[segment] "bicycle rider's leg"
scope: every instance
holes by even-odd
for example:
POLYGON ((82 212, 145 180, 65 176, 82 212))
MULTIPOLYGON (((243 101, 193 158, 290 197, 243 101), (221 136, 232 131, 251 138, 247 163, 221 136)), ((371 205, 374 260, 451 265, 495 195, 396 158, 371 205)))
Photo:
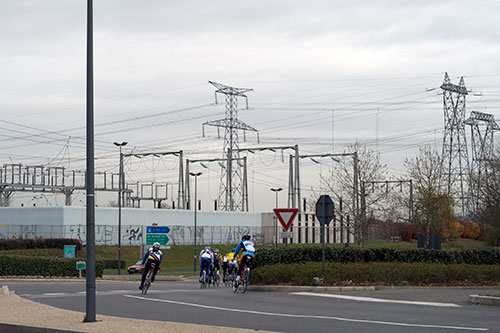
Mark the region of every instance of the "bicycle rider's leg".
POLYGON ((206 282, 210 281, 209 280, 210 268, 210 259, 206 259, 205 266, 206 278, 206 282))
POLYGON ((153 276, 152 274, 151 282, 154 282, 155 280, 156 275, 159 269, 159 266, 158 262, 155 266, 154 270, 153 271, 153 276))
POLYGON ((147 260, 144 268, 143 269, 141 280, 141 283, 139 289, 142 289, 147 275, 151 266, 151 264, 149 260, 147 260))
POLYGON ((223 270, 223 282, 226 282, 227 274, 228 269, 227 268, 228 264, 227 266, 227 262, 223 262, 222 266, 223 270))
POLYGON ((239 281, 242 273, 242 271, 244 267, 248 256, 246 255, 244 255, 241 259, 236 276, 236 280, 239 281))
POLYGON ((204 264, 205 266, 206 261, 203 257, 200 262, 200 275, 199 279, 201 283, 202 278, 202 274, 204 269, 204 264))

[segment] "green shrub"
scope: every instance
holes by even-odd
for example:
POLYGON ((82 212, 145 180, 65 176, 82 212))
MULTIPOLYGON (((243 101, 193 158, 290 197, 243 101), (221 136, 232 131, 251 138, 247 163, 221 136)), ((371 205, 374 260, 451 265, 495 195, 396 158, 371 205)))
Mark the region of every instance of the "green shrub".
MULTIPOLYGON (((0 255, 0 276, 64 276, 69 277, 80 275, 76 269, 76 263, 80 259, 72 259, 26 256, 0 255)), ((104 261, 100 260, 96 260, 96 277, 102 277, 104 266, 104 261)), ((82 270, 82 274, 86 273, 82 270)))
POLYGON ((280 264, 255 268, 252 272, 251 278, 252 284, 281 284, 315 286, 314 276, 323 279, 325 285, 408 285, 485 285, 500 285, 500 265, 474 265, 430 263, 384 263, 380 262, 372 263, 327 263, 323 273, 321 263, 313 262, 298 264, 280 264))
MULTIPOLYGON (((375 262, 387 262, 410 263, 423 262, 432 263, 455 264, 490 265, 500 264, 500 250, 496 249, 473 249, 440 251, 436 250, 414 249, 400 249, 378 248, 369 249, 349 248, 339 248, 327 246, 325 249, 325 260, 329 262, 352 263, 375 262)), ((321 245, 311 246, 306 245, 286 248, 262 247, 257 249, 254 265, 254 267, 284 263, 302 263, 312 261, 314 262, 321 261, 321 245)))
POLYGON ((14 238, 12 239, 0 239, 0 250, 26 249, 49 248, 56 248, 63 249, 65 245, 75 245, 78 252, 81 249, 82 245, 81 241, 77 239, 55 238, 38 238, 32 239, 14 238))

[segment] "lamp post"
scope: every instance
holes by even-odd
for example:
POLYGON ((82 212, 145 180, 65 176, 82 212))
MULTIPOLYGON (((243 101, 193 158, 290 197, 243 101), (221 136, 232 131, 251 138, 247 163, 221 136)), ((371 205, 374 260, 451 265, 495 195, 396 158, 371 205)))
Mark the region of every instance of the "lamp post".
POLYGON ((118 203, 118 275, 121 275, 121 214, 122 192, 122 186, 123 186, 122 182, 123 174, 122 176, 123 170, 123 160, 122 147, 126 145, 127 145, 128 142, 114 142, 114 145, 119 147, 120 151, 119 166, 119 180, 118 203))
POLYGON ((201 172, 195 173, 189 172, 190 175, 195 177, 195 195, 194 204, 195 208, 194 213, 194 259, 194 272, 196 272, 196 268, 197 258, 196 260, 197 254, 197 245, 196 241, 197 235, 196 237, 197 221, 197 177, 203 174, 201 172))
MULTIPOLYGON (((278 245, 278 231, 277 218, 278 217, 274 216, 275 224, 275 242, 276 248, 278 245)), ((277 188, 271 188, 271 191, 275 192, 276 199, 275 208, 278 208, 278 193, 283 190, 282 189, 281 187, 277 188)))
POLYGON ((94 88, 93 83, 94 79, 93 74, 93 0, 87 0, 87 42, 86 63, 87 67, 86 74, 86 168, 86 315, 83 322, 96 322, 96 283, 95 278, 96 274, 95 259, 95 202, 94 197, 95 191, 94 176, 94 88))

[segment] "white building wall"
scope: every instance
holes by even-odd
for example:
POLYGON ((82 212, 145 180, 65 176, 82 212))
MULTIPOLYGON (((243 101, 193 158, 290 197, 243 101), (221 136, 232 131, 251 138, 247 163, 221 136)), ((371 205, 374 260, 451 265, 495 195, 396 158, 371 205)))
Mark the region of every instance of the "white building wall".
MULTIPOLYGON (((48 238, 76 238, 85 243, 86 239, 86 207, 1 207, 0 212, 0 238, 10 238, 14 237, 29 238, 43 237, 48 238)), ((140 244, 144 239, 146 227, 155 223, 159 226, 167 226, 171 228, 169 235, 172 244, 192 244, 194 239, 194 211, 181 210, 122 208, 122 244, 140 244)), ((236 242, 245 233, 256 234, 262 232, 262 219, 260 213, 197 211, 197 240, 199 244, 224 243, 236 242)), ((95 232, 96 244, 118 244, 118 208, 106 208, 96 207, 95 212, 95 232)))

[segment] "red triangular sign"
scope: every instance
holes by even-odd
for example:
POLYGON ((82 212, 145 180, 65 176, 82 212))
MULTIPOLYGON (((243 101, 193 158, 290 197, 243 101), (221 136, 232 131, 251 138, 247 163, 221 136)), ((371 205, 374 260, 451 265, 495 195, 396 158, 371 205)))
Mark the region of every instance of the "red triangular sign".
POLYGON ((277 208, 273 210, 275 214, 282 225, 285 231, 287 231, 296 216, 298 212, 298 208, 277 208))

